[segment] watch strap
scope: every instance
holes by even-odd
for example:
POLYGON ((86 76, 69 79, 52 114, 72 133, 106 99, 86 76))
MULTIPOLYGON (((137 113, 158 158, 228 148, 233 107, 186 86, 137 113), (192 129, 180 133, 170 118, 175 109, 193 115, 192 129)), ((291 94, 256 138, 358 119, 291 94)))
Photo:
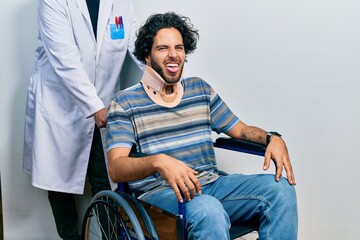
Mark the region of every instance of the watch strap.
POLYGON ((272 136, 274 135, 280 137, 283 136, 277 132, 273 131, 271 131, 267 133, 266 138, 266 144, 268 145, 270 142, 271 135, 272 136))

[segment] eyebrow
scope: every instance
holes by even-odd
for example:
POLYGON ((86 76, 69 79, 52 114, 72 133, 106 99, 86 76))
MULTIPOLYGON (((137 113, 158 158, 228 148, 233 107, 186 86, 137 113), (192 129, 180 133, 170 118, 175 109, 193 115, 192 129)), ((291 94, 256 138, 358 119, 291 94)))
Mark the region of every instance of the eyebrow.
MULTIPOLYGON (((154 47, 157 49, 160 48, 167 48, 170 46, 166 44, 161 44, 154 47)), ((184 47, 184 44, 182 43, 180 44, 175 45, 175 47, 184 47)))

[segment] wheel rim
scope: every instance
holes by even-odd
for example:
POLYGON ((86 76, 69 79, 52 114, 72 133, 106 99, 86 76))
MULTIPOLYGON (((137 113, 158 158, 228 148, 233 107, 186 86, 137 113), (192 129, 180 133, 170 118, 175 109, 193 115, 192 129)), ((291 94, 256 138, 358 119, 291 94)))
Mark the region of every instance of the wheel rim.
POLYGON ((82 227, 82 240, 116 240, 120 239, 123 240, 127 239, 131 239, 129 230, 126 226, 123 218, 120 214, 118 210, 120 206, 113 200, 107 197, 98 199, 91 203, 85 214, 82 227))

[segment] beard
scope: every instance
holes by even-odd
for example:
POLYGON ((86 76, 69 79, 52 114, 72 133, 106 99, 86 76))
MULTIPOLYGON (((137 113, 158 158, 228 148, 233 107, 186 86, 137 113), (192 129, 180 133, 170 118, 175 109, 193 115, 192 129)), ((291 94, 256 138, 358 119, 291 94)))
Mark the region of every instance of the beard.
POLYGON ((174 78, 170 78, 166 77, 163 70, 160 65, 158 65, 150 56, 150 64, 153 69, 158 73, 167 84, 174 84, 180 81, 182 74, 184 65, 181 66, 180 72, 178 76, 179 77, 174 78))

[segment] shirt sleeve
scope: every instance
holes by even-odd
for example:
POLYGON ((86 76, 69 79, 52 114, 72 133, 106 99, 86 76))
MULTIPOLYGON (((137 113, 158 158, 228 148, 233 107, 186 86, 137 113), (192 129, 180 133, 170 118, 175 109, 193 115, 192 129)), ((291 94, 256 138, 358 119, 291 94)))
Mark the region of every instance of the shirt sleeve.
POLYGON ((210 110, 211 122, 212 130, 218 133, 218 134, 227 132, 235 126, 240 120, 230 109, 217 93, 211 88, 210 106, 210 110))
POLYGON ((131 121, 126 110, 122 107, 120 105, 117 101, 113 100, 110 104, 108 110, 108 115, 106 131, 106 147, 107 151, 117 147, 122 147, 131 148, 135 142, 134 132, 131 121))

